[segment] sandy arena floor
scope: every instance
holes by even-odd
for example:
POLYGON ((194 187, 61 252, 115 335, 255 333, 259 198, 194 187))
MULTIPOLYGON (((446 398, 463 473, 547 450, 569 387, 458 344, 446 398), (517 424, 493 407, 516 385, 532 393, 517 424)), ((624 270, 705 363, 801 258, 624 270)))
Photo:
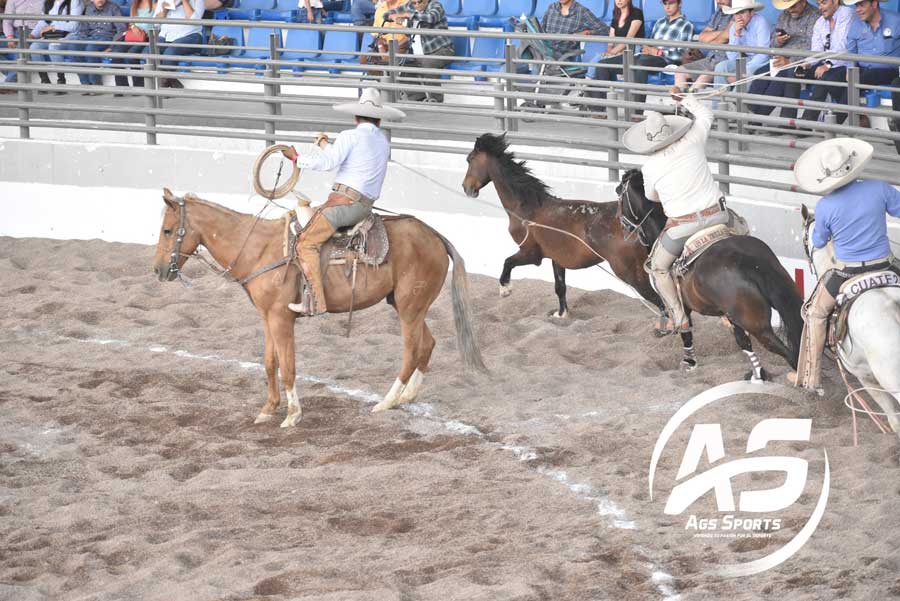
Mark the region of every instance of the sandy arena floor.
MULTIPOLYGON (((764 417, 813 417, 813 441, 770 446, 810 460, 809 487, 789 511, 780 537, 700 543, 683 531, 683 519, 663 514, 664 496, 648 499, 647 476, 653 444, 669 417, 690 397, 714 385, 742 378, 749 365, 717 318, 700 318, 696 338, 701 370, 680 373, 678 340, 651 338, 649 315, 637 302, 612 293, 570 290, 571 319, 561 322, 546 316, 556 306, 551 283, 515 280, 513 296, 500 300, 495 279, 470 276, 479 339, 492 377, 467 374, 459 368, 448 292, 443 293, 428 317, 438 341, 423 397, 400 410, 372 415, 368 408, 390 386, 399 367, 400 335, 392 309, 383 304, 355 316, 353 337, 344 338, 345 315, 297 324, 303 422, 293 430, 252 422, 265 398, 262 328, 258 317, 241 290, 193 264, 186 269, 193 286, 157 283, 151 272, 152 247, 101 242, 0 238, 0 599, 17 600, 422 600, 451 601, 658 599, 680 594, 682 599, 883 599, 900 596, 900 443, 861 420, 861 446, 853 448, 851 422, 833 374, 827 401, 789 392, 790 401, 731 399, 703 411, 701 418, 723 423, 726 451, 739 455, 751 427, 764 417), (825 516, 812 538, 794 557, 769 572, 736 580, 709 576, 708 566, 757 558, 795 534, 815 505, 824 467, 823 446, 831 463, 831 491, 825 516)), ((658 486, 672 488, 681 453, 668 453, 660 465, 658 486)), ((764 351, 760 356, 777 381, 784 382, 787 365, 764 351)), ((773 487, 781 480, 756 474, 734 482, 773 487)), ((697 505, 715 513, 711 494, 697 505)), ((685 430, 669 444, 687 440, 685 430)))

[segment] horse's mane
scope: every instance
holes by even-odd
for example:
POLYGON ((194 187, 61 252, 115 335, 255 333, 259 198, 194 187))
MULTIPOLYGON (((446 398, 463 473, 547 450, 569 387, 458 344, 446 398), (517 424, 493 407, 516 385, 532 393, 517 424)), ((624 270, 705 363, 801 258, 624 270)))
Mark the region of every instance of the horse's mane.
POLYGON ((636 191, 640 192, 644 196, 646 196, 642 171, 636 167, 625 172, 622 178, 623 183, 627 185, 634 185, 636 191))
MULTIPOLYGON (((235 217, 254 217, 254 215, 231 209, 223 205, 210 201, 201 198, 192 193, 189 192, 184 195, 185 200, 193 202, 235 217)), ((275 218, 260 218, 259 221, 281 221, 283 217, 279 216, 275 218)))
POLYGON ((523 206, 527 208, 536 208, 542 206, 547 199, 556 199, 550 192, 549 186, 532 174, 531 170, 526 166, 525 161, 516 161, 513 153, 508 150, 508 143, 505 135, 495 135, 486 133, 477 138, 474 148, 475 152, 483 152, 497 159, 500 163, 506 177, 506 183, 520 199, 523 206))

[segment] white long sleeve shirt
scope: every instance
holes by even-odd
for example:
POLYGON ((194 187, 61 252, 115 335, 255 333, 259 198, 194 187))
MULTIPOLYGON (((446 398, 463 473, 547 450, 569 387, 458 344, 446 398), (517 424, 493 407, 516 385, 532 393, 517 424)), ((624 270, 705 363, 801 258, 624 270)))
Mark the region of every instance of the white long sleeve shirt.
POLYGON ((714 181, 707 162, 705 147, 713 118, 712 111, 691 95, 686 95, 681 104, 694 115, 694 123, 687 133, 675 142, 650 156, 642 168, 647 198, 662 203, 665 214, 669 217, 681 217, 701 211, 715 205, 723 195, 714 181))
MULTIPOLYGON (((188 0, 193 12, 188 18, 181 0, 173 0, 174 8, 166 8, 171 5, 165 0, 158 0, 156 8, 153 16, 158 17, 163 16, 174 19, 187 19, 198 20, 202 19, 205 8, 204 0, 188 0), (164 15, 162 14, 167 10, 169 11, 164 15)), ((201 25, 191 25, 169 24, 165 23, 160 26, 159 35, 162 40, 166 42, 173 42, 189 35, 196 33, 202 33, 202 29, 201 25)))
POLYGON ((342 131, 333 144, 311 156, 299 156, 297 162, 298 167, 320 171, 329 171, 337 168, 335 183, 345 185, 373 199, 379 199, 390 156, 390 144, 383 132, 373 124, 363 121, 354 129, 342 131))
MULTIPOLYGON (((78 21, 52 20, 48 19, 38 22, 32 30, 32 37, 38 38, 41 30, 49 25, 53 26, 56 31, 65 31, 71 33, 77 29, 78 21)), ((84 11, 84 5, 82 0, 71 0, 70 5, 67 12, 60 14, 61 6, 64 0, 56 0, 47 15, 49 17, 53 16, 74 15, 82 15, 84 11)))

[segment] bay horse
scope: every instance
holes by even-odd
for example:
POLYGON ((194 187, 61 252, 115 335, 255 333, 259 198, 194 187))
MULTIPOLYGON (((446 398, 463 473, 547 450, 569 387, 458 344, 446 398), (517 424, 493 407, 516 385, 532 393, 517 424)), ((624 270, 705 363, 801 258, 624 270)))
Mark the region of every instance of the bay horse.
MULTIPOLYGON (((803 300, 796 285, 771 250, 763 241, 751 236, 733 236, 717 242, 697 258, 679 283, 687 316, 693 311, 704 315, 725 316, 731 324, 736 342, 751 362, 750 380, 760 381, 768 378, 753 350, 749 333, 770 351, 783 357, 792 368, 796 369, 803 326, 801 311, 803 300), (782 321, 787 345, 776 335, 771 326, 771 309, 778 311, 782 321)), ((622 214, 628 225, 650 249, 662 232, 667 220, 660 204, 650 201, 645 194, 641 170, 633 169, 626 172, 617 188, 622 214)))
MULTIPOLYGON (((837 360, 865 386, 868 393, 879 404, 895 434, 900 435, 900 418, 897 405, 900 401, 900 287, 874 288, 862 294, 850 307, 847 324, 847 333, 837 347, 837 360)), ((829 244, 819 250, 813 246, 811 232, 816 220, 804 204, 800 209, 804 224, 804 241, 805 251, 814 274, 817 278, 836 267, 833 245, 829 244)))
MULTIPOLYGON (((552 316, 561 318, 568 317, 565 276, 566 269, 581 269, 608 262, 616 276, 628 284, 644 299, 656 306, 661 314, 665 311, 664 305, 652 286, 643 266, 648 250, 637 238, 624 231, 617 206, 613 203, 600 203, 583 200, 560 199, 551 194, 547 185, 532 174, 523 161, 517 161, 508 146, 505 136, 486 133, 477 138, 473 149, 467 156, 468 169, 462 184, 467 196, 476 198, 483 187, 492 181, 509 220, 508 231, 520 250, 505 259, 499 282, 501 298, 511 294, 511 271, 516 267, 529 264, 540 265, 545 258, 551 259, 559 308, 552 316)), ((692 332, 681 333, 684 351, 682 367, 689 370, 698 366, 694 355, 692 332)))
MULTIPOLYGON (((281 399, 277 376, 279 371, 288 402, 287 415, 280 427, 295 426, 303 415, 296 387, 294 324, 297 315, 286 306, 295 300, 298 267, 284 258, 284 221, 264 219, 240 213, 190 195, 178 197, 165 188, 163 198, 165 209, 154 260, 154 271, 161 282, 177 279, 184 264, 202 245, 226 272, 242 285, 262 318, 265 336, 265 367, 268 391, 267 399, 254 423, 274 420, 281 399)), ((381 411, 415 399, 420 390, 436 342, 424 320, 429 308, 438 296, 446 278, 450 258, 453 262, 451 294, 459 350, 466 367, 486 371, 474 334, 464 262, 450 242, 429 226, 410 216, 384 219, 390 246, 385 262, 376 268, 362 264, 352 302, 354 310, 370 307, 384 299, 398 312, 404 345, 402 366, 393 386, 372 411, 381 411)), ((326 301, 330 313, 347 312, 351 306, 351 285, 341 269, 329 269, 324 275, 326 301)))

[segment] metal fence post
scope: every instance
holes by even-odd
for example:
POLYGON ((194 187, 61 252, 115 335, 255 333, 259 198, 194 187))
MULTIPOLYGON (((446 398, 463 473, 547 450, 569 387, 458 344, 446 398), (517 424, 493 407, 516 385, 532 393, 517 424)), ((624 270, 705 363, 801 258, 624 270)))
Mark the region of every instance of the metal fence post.
MULTIPOLYGON (((716 126, 719 133, 727 135, 729 131, 728 120, 726 116, 721 115, 716 118, 716 126)), ((718 163, 718 173, 721 177, 730 175, 730 166, 728 162, 721 159, 718 163)), ((720 141, 720 145, 722 156, 730 154, 730 139, 727 137, 720 141)), ((725 195, 730 195, 730 183, 719 181, 720 188, 725 195)), ((719 106, 730 113, 731 108, 730 103, 724 102, 719 106)))
MULTIPOLYGON (((396 39, 390 39, 388 47, 388 66, 393 67, 398 66, 397 53, 398 55, 398 44, 396 39)), ((398 95, 393 87, 397 82, 397 72, 391 69, 388 74, 388 81, 392 86, 388 91, 388 102, 396 102, 398 95)))
MULTIPOLYGON (((631 45, 627 46, 622 55, 623 59, 622 66, 623 82, 627 84, 633 83, 634 79, 632 71, 632 67, 634 63, 634 49, 631 45)), ((630 88, 626 86, 623 89, 623 101, 628 104, 632 99, 632 94, 630 88)), ((626 104, 625 111, 625 121, 631 121, 633 110, 626 104)), ((618 118, 618 113, 614 106, 610 105, 607 110, 610 111, 616 111, 615 117, 618 118)), ((613 118, 613 114, 609 114, 609 118, 613 118)))
MULTIPOLYGON (((607 154, 607 158, 610 163, 618 163, 620 160, 619 149, 615 147, 609 147, 607 154)), ((618 182, 620 177, 618 168, 611 165, 608 169, 608 181, 618 182)), ((610 130, 612 133, 612 139, 613 143, 617 143, 621 141, 620 131, 619 128, 611 127, 610 130)))
MULTIPOLYGON (((149 89, 152 93, 145 97, 149 109, 157 109, 162 107, 162 99, 154 93, 159 90, 159 81, 157 75, 155 74, 150 77, 144 77, 145 87, 149 89)), ((148 35, 149 51, 150 58, 148 58, 147 65, 149 69, 155 72, 158 70, 159 62, 157 56, 159 51, 158 40, 158 29, 151 28, 148 35)), ((156 115, 153 111, 149 111, 145 116, 145 124, 148 129, 146 136, 148 145, 157 145, 157 136, 155 132, 156 124, 156 115)))
MULTIPOLYGON (((837 121, 835 113, 829 109, 824 116, 824 123, 827 125, 836 125, 837 121)), ((823 135, 827 138, 834 138, 837 134, 833 131, 825 131, 823 135)))
POLYGON ((848 89, 847 102, 848 106, 853 108, 849 112, 849 125, 855 127, 859 127, 859 115, 857 111, 859 107, 860 94, 859 85, 859 68, 854 66, 847 67, 847 83, 848 89))
POLYGON ((504 72, 506 76, 504 89, 509 94, 506 100, 506 108, 507 114, 504 131, 518 131, 518 120, 514 115, 516 107, 516 99, 513 94, 514 90, 514 83, 510 75, 516 72, 513 63, 513 56, 515 49, 508 39, 505 45, 505 57, 504 72))
MULTIPOLYGON (((17 73, 17 82, 21 85, 29 85, 31 82, 30 72, 22 68, 26 66, 28 62, 28 56, 26 52, 27 44, 26 29, 23 27, 18 30, 17 42, 18 50, 16 63, 18 68, 17 73)), ((24 104, 32 102, 32 91, 20 88, 17 95, 19 101, 24 104)), ((27 123, 30 118, 30 111, 27 107, 23 107, 18 110, 19 119, 27 123)), ((30 139, 30 128, 27 124, 19 127, 21 139, 30 139)))
MULTIPOLYGON (((279 60, 280 52, 281 38, 279 34, 271 33, 269 39, 269 52, 270 56, 267 62, 266 74, 268 79, 278 79, 280 70, 275 62, 279 60)), ((277 84, 272 83, 264 84, 264 92, 268 114, 274 116, 281 114, 281 107, 278 99, 280 88, 277 84)), ((267 147, 276 144, 275 133, 276 129, 275 124, 275 120, 267 120, 264 125, 267 136, 266 141, 267 147)))
MULTIPOLYGON (((748 93, 748 87, 746 82, 737 85, 735 90, 739 95, 736 99, 735 106, 735 112, 740 115, 744 114, 746 107, 743 99, 740 95, 748 93)), ((747 74, 747 62, 745 56, 740 56, 735 60, 736 70, 736 82, 745 78, 747 74)), ((737 134, 742 136, 745 132, 745 126, 743 118, 739 117, 737 120, 737 134)), ((742 151, 747 149, 747 142, 739 142, 738 149, 742 151)))

